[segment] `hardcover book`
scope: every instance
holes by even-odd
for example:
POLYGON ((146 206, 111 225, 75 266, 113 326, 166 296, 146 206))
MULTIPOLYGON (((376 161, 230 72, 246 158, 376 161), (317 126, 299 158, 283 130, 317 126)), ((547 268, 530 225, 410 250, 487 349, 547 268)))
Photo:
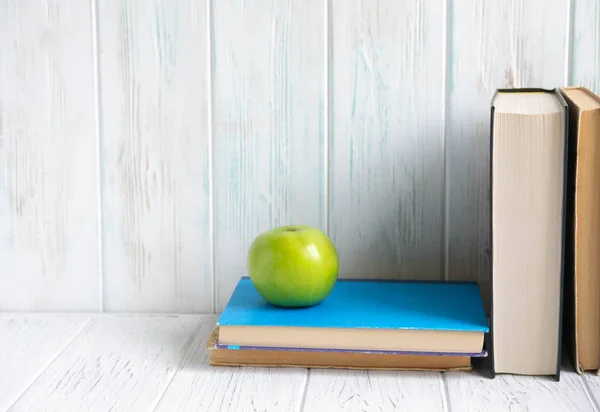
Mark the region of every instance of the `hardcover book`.
POLYGON ((566 240, 565 305, 565 341, 578 374, 588 370, 600 372, 600 178, 600 97, 583 87, 571 87, 560 89, 569 106, 569 148, 567 222, 566 240))
MULTIPOLYGON (((348 369, 395 370, 446 371, 458 370, 467 371, 472 369, 471 357, 467 354, 416 354, 388 351, 348 350, 324 349, 310 349, 243 347, 219 344, 218 326, 213 332, 206 344, 210 354, 209 364, 215 366, 265 366, 290 367, 348 369)), ((485 351, 474 356, 486 356, 485 351)))
POLYGON ((299 349, 362 351, 384 351, 408 354, 440 354, 474 356, 483 352, 483 336, 489 329, 477 283, 463 282, 358 280, 339 279, 330 295, 319 305, 303 308, 280 308, 267 303, 258 293, 249 278, 243 276, 237 285, 227 305, 218 320, 219 334, 219 344, 223 348, 299 349))
POLYGON ((494 96, 491 109, 490 157, 491 211, 490 217, 491 251, 490 271, 492 279, 490 353, 492 378, 496 373, 534 375, 553 375, 556 380, 560 380, 562 313, 562 298, 564 267, 564 250, 568 113, 566 102, 557 90, 531 89, 500 89, 494 96))

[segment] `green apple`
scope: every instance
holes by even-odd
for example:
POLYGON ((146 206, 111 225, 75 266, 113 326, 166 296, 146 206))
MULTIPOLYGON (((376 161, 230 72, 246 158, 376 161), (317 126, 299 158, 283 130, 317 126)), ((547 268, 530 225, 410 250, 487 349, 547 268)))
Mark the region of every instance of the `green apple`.
POLYGON ((274 305, 282 307, 304 307, 316 305, 324 300, 331 292, 336 282, 338 274, 338 255, 333 243, 325 233, 314 227, 303 225, 292 225, 280 227, 264 232, 256 237, 249 248, 247 263, 250 278, 258 292, 264 299, 274 305))

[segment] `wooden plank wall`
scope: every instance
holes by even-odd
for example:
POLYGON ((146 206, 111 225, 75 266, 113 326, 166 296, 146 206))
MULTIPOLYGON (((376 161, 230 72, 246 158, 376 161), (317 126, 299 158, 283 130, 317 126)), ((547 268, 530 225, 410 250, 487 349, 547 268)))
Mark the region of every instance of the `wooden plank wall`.
POLYGON ((488 222, 489 100, 497 87, 583 85, 600 94, 600 0, 406 1, 257 0, 108 1, 104 0, 0 0, 0 311, 220 312, 238 278, 245 273, 246 250, 253 237, 268 228, 289 223, 305 223, 321 228, 333 238, 341 255, 341 277, 475 279, 487 294, 488 222))

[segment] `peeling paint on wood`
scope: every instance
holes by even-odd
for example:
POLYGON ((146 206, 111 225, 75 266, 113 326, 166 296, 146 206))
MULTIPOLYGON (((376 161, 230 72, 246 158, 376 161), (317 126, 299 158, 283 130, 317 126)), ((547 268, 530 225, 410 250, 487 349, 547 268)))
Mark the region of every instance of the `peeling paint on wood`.
POLYGON ((215 267, 217 310, 223 309, 239 277, 247 275, 246 262, 248 249, 254 237, 266 230, 286 224, 308 224, 324 229, 323 191, 324 169, 323 165, 324 31, 322 26, 324 7, 321 1, 263 1, 259 7, 228 0, 214 3, 214 137, 215 267))
POLYGON ((564 82, 567 3, 560 0, 546 1, 539 0, 531 1, 513 0, 505 2, 484 2, 473 0, 453 1, 451 22, 452 54, 449 68, 453 86, 448 98, 447 119, 446 156, 448 160, 447 179, 448 202, 447 206, 447 280, 478 280, 483 292, 485 304, 489 307, 488 295, 489 291, 488 267, 489 257, 489 146, 490 102, 497 87, 560 87, 564 82))
POLYGON ((580 86, 587 87, 595 93, 600 95, 600 0, 572 0, 574 9, 573 12, 573 19, 571 23, 571 31, 572 35, 571 42, 571 76, 569 80, 569 85, 580 86))
POLYGON ((374 371, 362 370, 209 366, 209 354, 205 344, 215 325, 216 316, 190 315, 149 316, 143 315, 100 315, 76 320, 73 316, 55 315, 0 315, 0 406, 6 411, 145 411, 163 412, 208 411, 280 411, 284 412, 399 411, 439 412, 512 411, 545 412, 598 411, 600 380, 593 374, 577 375, 569 365, 563 366, 560 382, 541 376, 497 375, 494 380, 484 377, 478 369, 468 372, 374 371), (34 345, 39 345, 39 351, 31 351, 34 345))
POLYGON ((476 372, 456 372, 444 373, 444 379, 447 386, 450 411, 488 411, 493 412, 508 411, 545 411, 568 412, 572 411, 585 412, 597 411, 586 394, 583 381, 573 370, 567 370, 561 372, 560 384, 547 377, 541 377, 510 375, 498 375, 493 379, 481 376, 476 372))
POLYGON ((305 397, 304 410, 316 412, 359 411, 369 411, 373 410, 382 411, 447 411, 446 407, 447 402, 443 389, 442 374, 416 371, 403 372, 354 370, 322 370, 316 369, 310 371, 305 397))
POLYGON ((89 317, 76 315, 70 316, 58 315, 28 316, 1 314, 0 322, 0 410, 6 411, 27 389, 44 370, 77 335, 89 321, 89 317))
POLYGON ((486 298, 488 290, 489 233, 488 180, 490 98, 497 87, 583 85, 600 94, 600 0, 487 2, 471 0, 343 2, 325 1, 261 0, 252 3, 229 0, 123 1, 73 0, 20 2, 0 0, 0 310, 203 312, 221 311, 239 277, 246 274, 246 253, 253 238, 266 229, 290 223, 306 223, 328 231, 335 241, 341 256, 341 277, 478 279, 486 298))
POLYGON ((46 368, 8 411, 14 412, 39 410, 58 411, 152 411, 178 370, 202 324, 202 320, 196 317, 184 316, 170 318, 150 316, 134 317, 104 316, 93 320, 46 368))
POLYGON ((207 5, 205 0, 180 0, 172 2, 157 0, 153 2, 99 2, 102 128, 104 291, 105 311, 184 312, 212 312, 212 283, 209 227, 210 223, 208 102, 207 45, 207 5))
POLYGON ((330 232, 338 248, 341 261, 340 276, 347 277, 442 279, 443 223, 443 119, 445 38, 443 5, 440 1, 434 6, 424 1, 400 2, 390 0, 374 2, 332 2, 332 48, 331 52, 332 130, 330 149, 330 232))
POLYGON ((95 104, 94 97, 91 9, 89 1, 40 1, 14 2, 3 0, 0 4, 0 311, 47 311, 98 310, 99 278, 97 189, 95 104))

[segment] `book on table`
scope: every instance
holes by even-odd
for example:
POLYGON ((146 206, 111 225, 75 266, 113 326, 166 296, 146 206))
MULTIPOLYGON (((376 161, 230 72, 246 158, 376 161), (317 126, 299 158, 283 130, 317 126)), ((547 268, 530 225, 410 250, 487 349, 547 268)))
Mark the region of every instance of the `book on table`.
POLYGON ((339 279, 330 295, 319 305, 303 308, 280 308, 267 303, 258 293, 249 278, 243 277, 236 286, 227 305, 218 320, 211 347, 211 364, 230 364, 400 369, 433 369, 437 370, 470 368, 472 357, 487 356, 483 346, 484 336, 489 330, 479 289, 476 283, 468 282, 361 280, 339 279))
POLYGON ((564 301, 565 305, 564 311, 565 341, 571 355, 577 373, 589 370, 600 372, 600 175, 600 97, 583 87, 570 87, 561 89, 569 108, 568 178, 568 189, 566 247, 565 255, 566 261, 564 301))
POLYGON ((558 381, 560 376, 562 315, 562 293, 564 266, 564 244, 566 189, 566 165, 568 116, 566 103, 558 90, 528 89, 500 89, 494 96, 491 109, 490 157, 491 203, 491 277, 492 281, 490 357, 492 361, 492 374, 499 373, 530 375, 554 375, 558 381))

